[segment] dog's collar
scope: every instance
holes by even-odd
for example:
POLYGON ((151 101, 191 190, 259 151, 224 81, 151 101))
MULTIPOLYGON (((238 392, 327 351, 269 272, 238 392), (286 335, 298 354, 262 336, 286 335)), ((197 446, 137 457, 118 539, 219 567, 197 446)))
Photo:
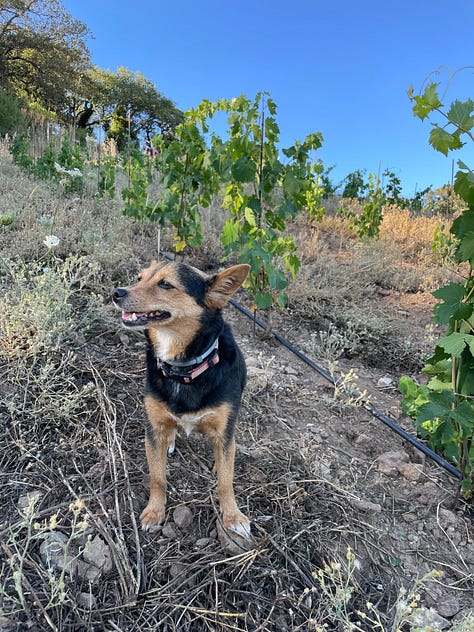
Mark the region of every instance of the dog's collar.
POLYGON ((212 345, 201 355, 185 362, 171 361, 164 361, 158 358, 157 361, 158 367, 165 377, 187 384, 192 382, 196 378, 210 368, 219 362, 218 345, 218 337, 212 345))

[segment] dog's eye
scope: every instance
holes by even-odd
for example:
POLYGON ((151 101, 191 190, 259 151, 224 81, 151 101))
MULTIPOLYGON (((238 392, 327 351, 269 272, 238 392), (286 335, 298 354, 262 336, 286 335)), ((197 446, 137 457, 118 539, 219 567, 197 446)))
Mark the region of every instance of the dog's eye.
POLYGON ((168 289, 173 289, 174 286, 165 280, 163 279, 161 279, 157 284, 161 289, 170 290, 168 289))

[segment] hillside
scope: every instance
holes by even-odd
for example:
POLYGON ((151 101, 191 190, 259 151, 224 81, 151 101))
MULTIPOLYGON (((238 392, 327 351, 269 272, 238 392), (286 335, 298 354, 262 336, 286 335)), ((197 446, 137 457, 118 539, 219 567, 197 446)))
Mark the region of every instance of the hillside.
MULTIPOLYGON (((252 520, 253 544, 247 551, 228 539, 220 526, 210 446, 200 436, 180 436, 169 466, 168 518, 164 526, 150 533, 139 532, 137 520, 146 500, 146 464, 143 442, 144 338, 123 330, 109 299, 112 288, 132 281, 142 265, 157 257, 157 226, 125 218, 118 197, 102 200, 86 189, 81 196, 23 174, 4 150, 0 156, 0 215, 15 218, 0 227, 0 284, 3 304, 0 317, 1 526, 1 630, 141 630, 262 630, 451 630, 459 632, 474 630, 474 531, 471 512, 453 502, 457 481, 375 418, 359 400, 334 387, 273 338, 265 337, 244 314, 229 306, 224 312, 246 357, 249 377, 239 424, 235 482, 239 503, 252 520), (53 234, 60 240, 53 249, 45 239, 53 234)), ((289 292, 289 307, 274 316, 273 329, 413 435, 413 421, 401 413, 397 381, 402 374, 417 376, 438 332, 431 321, 432 291, 451 275, 435 258, 430 247, 440 217, 412 217, 407 210, 387 208, 378 241, 357 239, 342 220, 329 213, 318 223, 299 217, 291 227, 303 265, 289 292)), ((217 200, 205 214, 204 247, 185 256, 187 261, 207 271, 219 269, 222 253, 216 243, 215 227, 223 223, 217 200)), ((250 298, 241 290, 236 300, 250 307, 250 298)), ((164 234, 162 247, 171 251, 171 236, 164 234)))

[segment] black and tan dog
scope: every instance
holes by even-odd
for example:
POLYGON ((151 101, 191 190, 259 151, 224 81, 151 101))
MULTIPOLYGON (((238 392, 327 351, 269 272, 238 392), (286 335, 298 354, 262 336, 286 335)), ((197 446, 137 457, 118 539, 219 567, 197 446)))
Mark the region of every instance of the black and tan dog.
POLYGON ((250 521, 238 508, 234 497, 233 482, 235 447, 234 430, 246 377, 246 368, 242 354, 236 344, 229 326, 223 319, 221 309, 229 298, 242 284, 249 272, 248 265, 235 265, 213 276, 208 276, 191 266, 176 262, 161 264, 154 261, 141 272, 137 282, 126 288, 116 288, 113 293, 114 304, 122 311, 122 322, 126 328, 144 330, 148 341, 145 404, 148 419, 145 442, 146 452, 150 475, 150 499, 140 518, 144 530, 163 522, 165 517, 167 454, 173 453, 176 430, 182 427, 188 434, 194 430, 204 433, 211 439, 214 449, 219 501, 225 527, 246 537, 250 536, 250 521))

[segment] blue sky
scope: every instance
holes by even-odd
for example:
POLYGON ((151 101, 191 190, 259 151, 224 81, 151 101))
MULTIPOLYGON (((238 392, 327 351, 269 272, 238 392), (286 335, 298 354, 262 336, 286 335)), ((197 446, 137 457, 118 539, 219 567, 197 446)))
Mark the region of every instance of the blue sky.
MULTIPOLYGON (((401 0, 393 2, 326 0, 137 0, 131 3, 120 0, 63 0, 70 13, 88 25, 94 37, 88 42, 94 64, 113 71, 120 66, 141 72, 183 111, 196 105, 203 99, 231 98, 243 94, 253 98, 259 90, 267 90, 277 104, 282 148, 312 132, 321 131, 325 142, 318 155, 327 167, 336 165, 330 177, 337 183, 356 168, 378 173, 379 167, 393 171, 401 180, 406 196, 430 185, 436 187, 450 181, 453 157, 474 166, 474 150, 468 147, 446 158, 432 149, 427 142, 431 124, 414 119, 406 92, 412 84, 417 91, 431 72, 440 71, 435 80, 445 82, 452 71, 474 63, 474 2, 470 0, 401 0)), ((445 101, 473 97, 474 69, 456 74, 445 101)))

